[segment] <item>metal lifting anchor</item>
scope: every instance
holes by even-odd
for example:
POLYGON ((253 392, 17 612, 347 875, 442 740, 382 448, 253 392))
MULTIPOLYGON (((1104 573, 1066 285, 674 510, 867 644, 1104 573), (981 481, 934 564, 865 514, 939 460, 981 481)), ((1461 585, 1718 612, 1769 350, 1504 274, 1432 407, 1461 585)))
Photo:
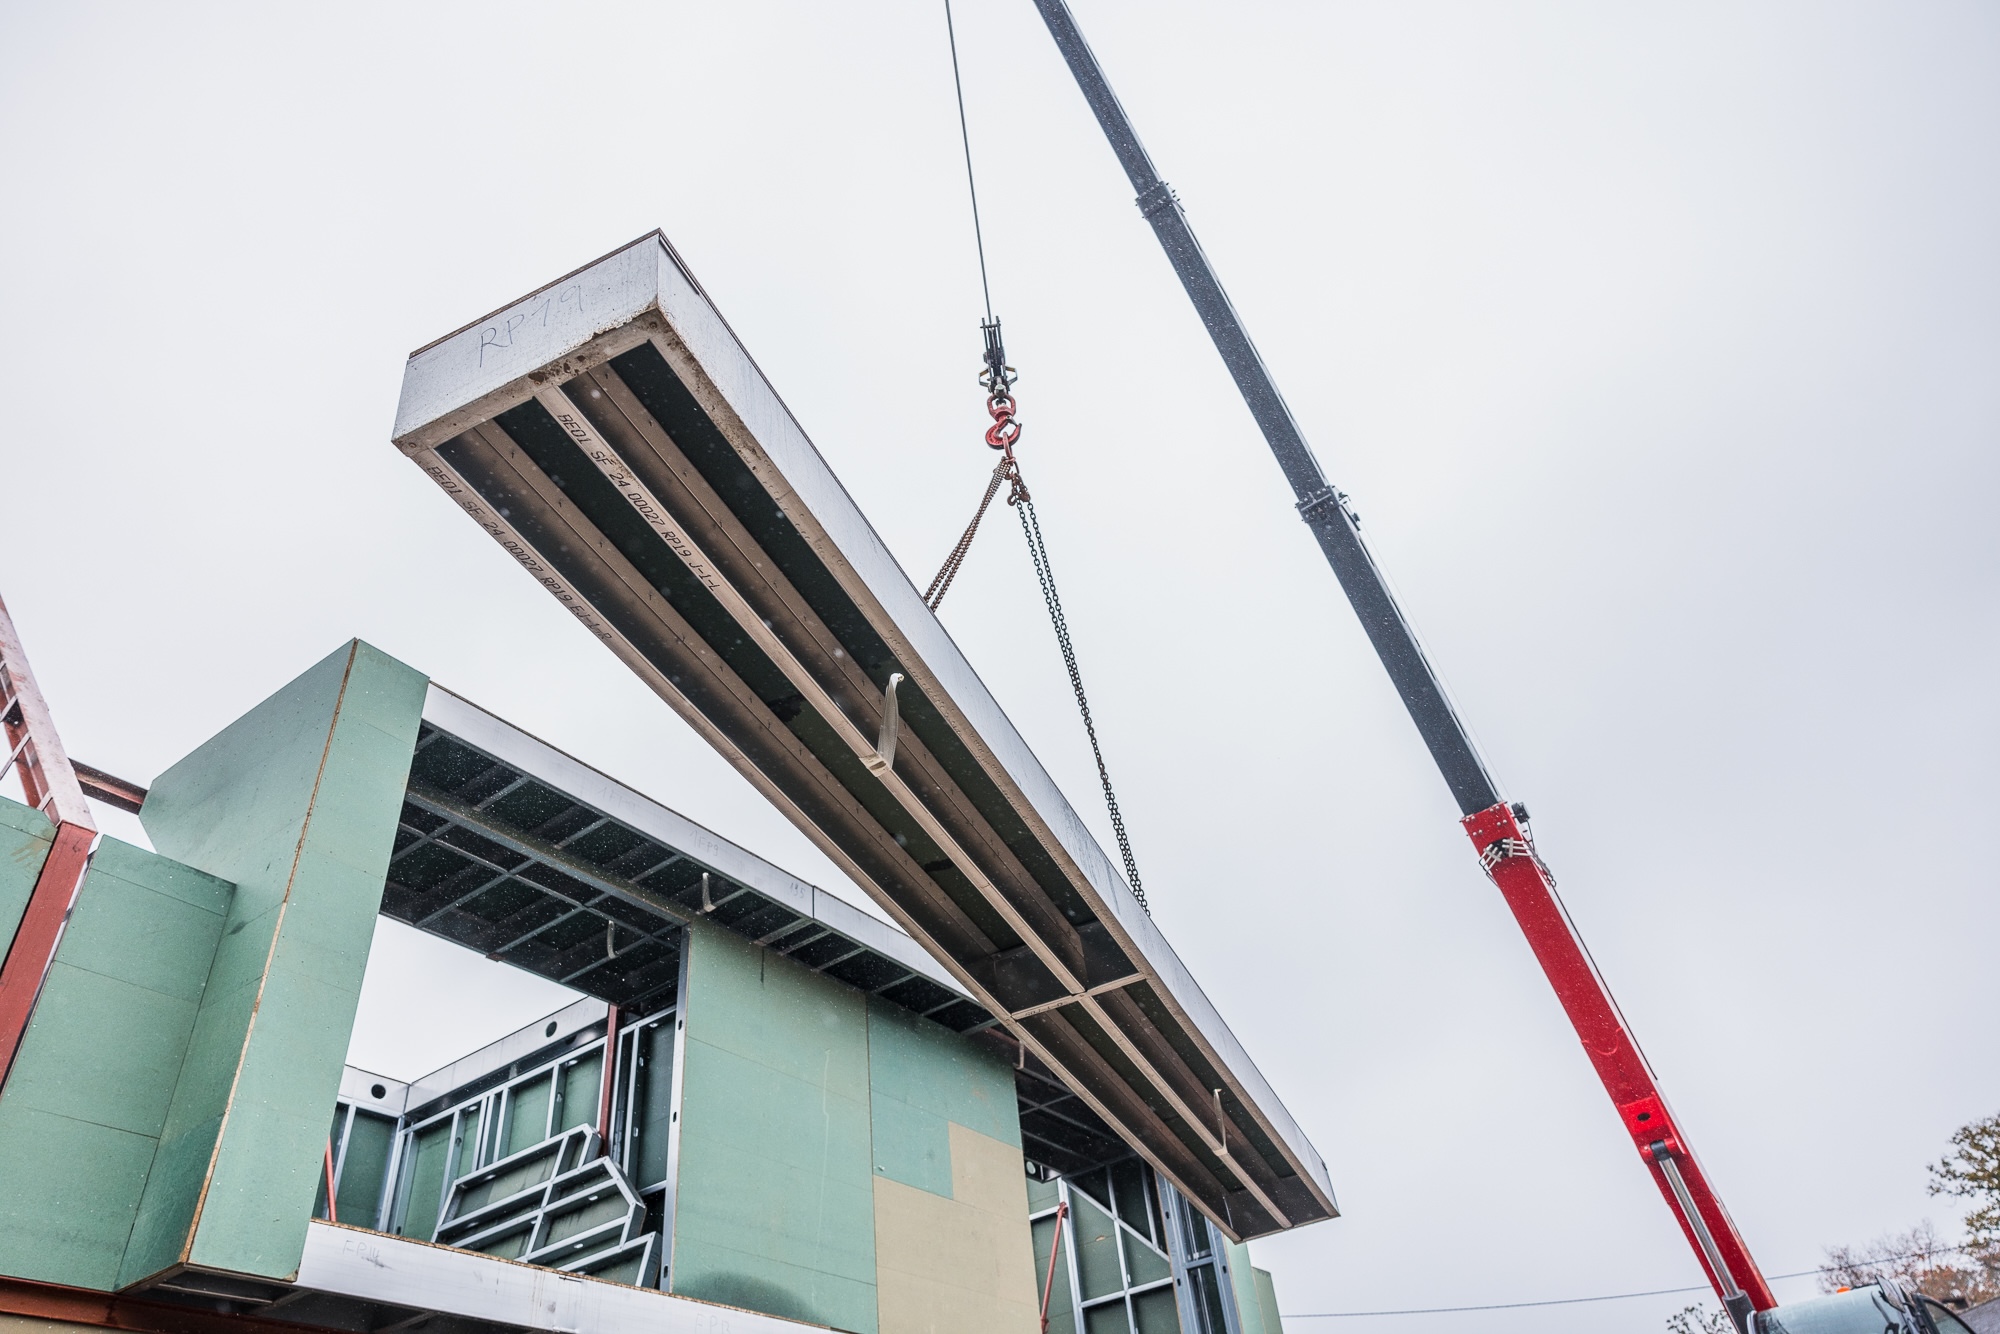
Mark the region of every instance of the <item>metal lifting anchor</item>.
POLYGON ((893 768, 900 728, 900 718, 897 702, 897 687, 906 678, 902 672, 891 672, 884 692, 883 715, 874 754, 865 760, 866 768, 879 775, 893 768))

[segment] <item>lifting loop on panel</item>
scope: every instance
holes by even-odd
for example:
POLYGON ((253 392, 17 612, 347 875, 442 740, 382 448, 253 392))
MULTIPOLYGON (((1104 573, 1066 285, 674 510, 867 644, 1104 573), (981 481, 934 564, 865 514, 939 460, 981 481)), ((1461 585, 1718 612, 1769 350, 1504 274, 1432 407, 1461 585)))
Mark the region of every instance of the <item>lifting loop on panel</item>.
POLYGON ((874 754, 864 761, 869 770, 879 775, 893 768, 900 726, 896 687, 906 678, 899 672, 891 672, 884 692, 883 716, 874 754))

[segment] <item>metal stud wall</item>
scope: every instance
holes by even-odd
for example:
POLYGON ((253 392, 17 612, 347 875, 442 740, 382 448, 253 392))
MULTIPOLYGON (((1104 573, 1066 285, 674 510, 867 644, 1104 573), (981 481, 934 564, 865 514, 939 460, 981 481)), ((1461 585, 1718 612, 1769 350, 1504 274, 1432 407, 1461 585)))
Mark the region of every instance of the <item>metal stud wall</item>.
MULTIPOLYGON (((669 1009, 620 1025, 608 1153, 598 1136, 605 1039, 603 1022, 580 1029, 551 1018, 549 1044, 481 1071, 477 1055, 451 1068, 465 1083, 433 1095, 423 1082, 410 1088, 424 1100, 393 1116, 361 1106, 351 1091, 337 1107, 328 1160, 337 1209, 333 1221, 640 1285, 659 1282, 670 1208, 667 1151, 675 1094, 671 1077, 677 1010, 669 1009)), ((350 1069, 350 1090, 374 1077, 350 1069)), ((323 1187, 314 1216, 329 1218, 323 1187)))
POLYGON ((1108 1166, 1066 1177, 1030 1178, 1028 1188, 1038 1285, 1049 1293, 1048 1334, 1246 1334, 1229 1276, 1226 1239, 1172 1187, 1162 1182, 1143 1161, 1129 1157, 1108 1166), (1052 1283, 1048 1275, 1053 1250, 1056 1273, 1052 1283))

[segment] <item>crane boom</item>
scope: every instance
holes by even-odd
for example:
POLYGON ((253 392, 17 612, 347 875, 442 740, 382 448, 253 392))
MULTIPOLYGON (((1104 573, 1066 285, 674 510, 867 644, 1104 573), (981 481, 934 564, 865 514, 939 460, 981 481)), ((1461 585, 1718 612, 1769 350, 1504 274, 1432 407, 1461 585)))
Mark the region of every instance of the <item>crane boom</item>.
POLYGON ((1766 1282, 1675 1121, 1637 1044, 1555 892, 1554 882, 1525 830, 1526 809, 1504 801, 1368 549, 1346 495, 1329 483, 1187 222, 1176 196, 1160 178, 1064 0, 1034 0, 1050 33, 1136 192, 1137 200, 1295 495, 1298 510, 1315 537, 1461 810, 1463 826, 1541 965, 1601 1081, 1714 1289, 1740 1330, 1749 1330, 1752 1312, 1777 1305, 1766 1282))

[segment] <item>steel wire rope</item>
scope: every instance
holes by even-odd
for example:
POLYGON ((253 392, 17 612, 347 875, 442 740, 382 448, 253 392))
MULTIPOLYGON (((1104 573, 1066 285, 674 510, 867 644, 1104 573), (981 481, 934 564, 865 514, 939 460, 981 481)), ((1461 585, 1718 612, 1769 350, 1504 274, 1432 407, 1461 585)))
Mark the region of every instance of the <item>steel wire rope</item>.
POLYGON ((924 596, 925 603, 932 611, 936 612, 967 555, 979 525, 1013 462, 1010 454, 997 465, 985 492, 968 525, 927 589, 924 596))
POLYGON ((1005 365, 998 322, 993 315, 962 80, 950 0, 943 1, 986 318, 986 372, 982 379, 989 391, 988 408, 996 423, 985 435, 988 444, 1004 453, 971 520, 924 594, 925 604, 935 613, 964 562, 979 525, 1003 481, 1012 481, 1008 504, 1016 508, 1097 769, 1109 817, 1130 890, 1143 911, 1151 915, 1129 837, 1102 752, 1040 526, 1011 447, 1021 432, 1009 391, 1014 378, 1012 368, 1005 365))
POLYGON ((989 323, 993 320, 992 308, 978 207, 975 181, 960 71, 950 0, 944 0, 944 6, 958 114, 967 173, 968 185, 986 316, 989 323))

